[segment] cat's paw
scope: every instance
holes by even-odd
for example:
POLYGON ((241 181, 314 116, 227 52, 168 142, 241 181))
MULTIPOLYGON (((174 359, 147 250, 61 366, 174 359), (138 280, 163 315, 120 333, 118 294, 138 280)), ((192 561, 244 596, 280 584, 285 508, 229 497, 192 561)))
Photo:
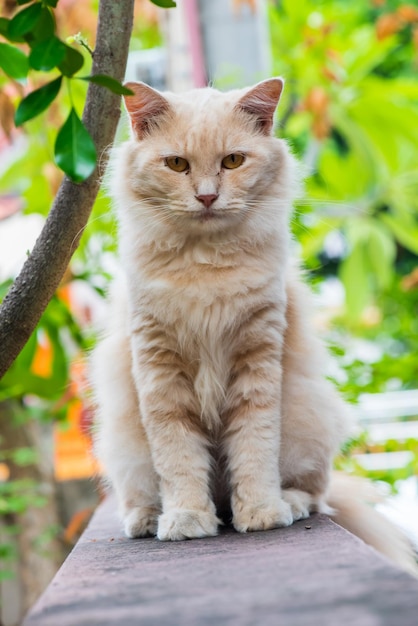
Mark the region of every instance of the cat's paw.
POLYGON ((151 536, 155 536, 157 532, 157 526, 158 512, 150 513, 149 510, 139 507, 134 507, 124 517, 123 521, 125 534, 130 538, 135 538, 151 536))
POLYGON ((162 541, 177 541, 187 539, 204 537, 217 535, 220 521, 212 511, 196 510, 174 509, 159 516, 157 537, 162 541))
POLYGON ((233 526, 238 532, 245 533, 243 532, 266 530, 281 527, 290 526, 293 522, 293 517, 290 504, 280 499, 278 499, 271 503, 267 503, 251 506, 243 506, 235 508, 233 518, 233 526))
POLYGON ((308 518, 309 516, 315 501, 312 495, 306 492, 296 489, 290 489, 292 488, 282 490, 282 498, 290 505, 294 522, 295 521, 308 518))

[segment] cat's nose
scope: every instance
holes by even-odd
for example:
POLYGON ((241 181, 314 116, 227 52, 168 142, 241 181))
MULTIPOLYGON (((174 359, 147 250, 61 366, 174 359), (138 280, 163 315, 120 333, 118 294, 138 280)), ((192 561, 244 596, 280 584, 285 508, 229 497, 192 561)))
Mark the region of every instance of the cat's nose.
POLYGON ((197 195, 195 196, 198 201, 202 203, 206 207, 204 208, 209 208, 213 203, 219 196, 218 194, 203 194, 201 195, 197 195))

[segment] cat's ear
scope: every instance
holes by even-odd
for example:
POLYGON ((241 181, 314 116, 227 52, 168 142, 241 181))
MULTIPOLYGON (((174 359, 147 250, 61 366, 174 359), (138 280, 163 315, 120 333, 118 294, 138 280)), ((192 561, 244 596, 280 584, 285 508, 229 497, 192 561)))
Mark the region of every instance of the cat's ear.
POLYGON ((236 107, 254 117, 258 129, 265 135, 269 135, 273 126, 274 114, 280 99, 284 84, 283 78, 273 78, 262 81, 247 91, 243 97, 238 102, 236 107))
POLYGON ((132 129, 138 139, 142 139, 158 121, 159 117, 168 112, 170 106, 167 100, 157 91, 143 83, 128 82, 124 86, 132 91, 133 95, 124 96, 125 104, 127 110, 131 121, 132 129))

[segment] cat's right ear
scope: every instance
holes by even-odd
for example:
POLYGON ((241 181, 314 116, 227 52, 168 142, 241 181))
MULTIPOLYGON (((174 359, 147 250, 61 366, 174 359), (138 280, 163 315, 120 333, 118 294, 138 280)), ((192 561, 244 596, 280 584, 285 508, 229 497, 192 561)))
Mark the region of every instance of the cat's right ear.
POLYGON ((169 103, 160 93, 144 83, 127 82, 124 86, 132 91, 133 95, 124 96, 125 105, 129 115, 133 132, 138 139, 142 139, 158 121, 158 118, 169 110, 169 103))

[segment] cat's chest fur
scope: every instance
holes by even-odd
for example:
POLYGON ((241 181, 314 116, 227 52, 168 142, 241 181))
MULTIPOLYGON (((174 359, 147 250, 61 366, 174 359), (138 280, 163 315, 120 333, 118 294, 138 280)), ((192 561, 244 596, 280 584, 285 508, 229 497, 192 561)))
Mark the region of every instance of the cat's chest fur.
POLYGON ((284 295, 281 281, 268 263, 261 259, 257 263, 245 257, 211 254, 197 249, 170 257, 165 255, 137 266, 137 270, 130 280, 132 328, 140 328, 144 318, 152 317, 166 336, 171 348, 179 353, 193 380, 194 389, 199 405, 201 417, 208 427, 216 427, 221 413, 231 367, 231 359, 239 341, 239 330, 252 311, 274 301, 278 307, 285 306, 284 295))

